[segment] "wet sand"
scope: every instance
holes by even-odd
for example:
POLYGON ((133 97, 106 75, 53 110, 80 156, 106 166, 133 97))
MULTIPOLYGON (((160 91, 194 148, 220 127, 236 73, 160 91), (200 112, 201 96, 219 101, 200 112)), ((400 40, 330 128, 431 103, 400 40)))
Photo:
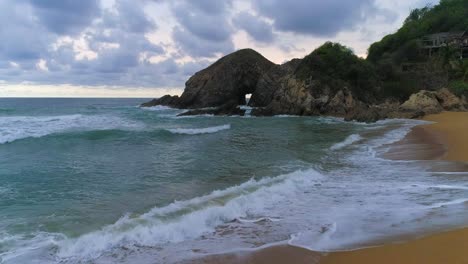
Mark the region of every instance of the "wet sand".
MULTIPOLYGON (((252 252, 240 252, 231 254, 217 255, 190 261, 189 263, 211 263, 236 264, 240 263, 259 264, 293 263, 302 264, 372 264, 376 263, 383 264, 391 263, 408 264, 420 263, 431 264, 443 264, 447 263, 454 264, 468 263, 468 228, 423 237, 404 243, 390 243, 380 246, 352 251, 327 253, 313 252, 303 249, 286 245, 271 247, 252 252)), ((383 157, 398 160, 433 160, 440 159, 449 161, 468 162, 468 112, 459 113, 451 112, 445 112, 440 114, 426 116, 424 120, 431 121, 436 123, 416 127, 401 141, 395 144, 383 157)))
MULTIPOLYGON (((388 244, 383 246, 347 252, 332 253, 320 260, 320 264, 337 264, 346 263, 350 264, 361 263, 378 263, 382 264, 391 263, 409 264, 414 263, 437 264, 451 263, 455 264, 468 263, 468 228, 434 235, 404 243, 388 244)), ((415 159, 422 160, 441 159, 451 161, 468 162, 468 112, 445 112, 440 114, 426 116, 423 120, 434 122, 433 124, 418 126, 411 131, 406 138, 399 142, 394 149, 390 151, 389 156, 398 157, 402 159, 415 159), (408 147, 413 147, 411 151, 398 151, 408 147)))

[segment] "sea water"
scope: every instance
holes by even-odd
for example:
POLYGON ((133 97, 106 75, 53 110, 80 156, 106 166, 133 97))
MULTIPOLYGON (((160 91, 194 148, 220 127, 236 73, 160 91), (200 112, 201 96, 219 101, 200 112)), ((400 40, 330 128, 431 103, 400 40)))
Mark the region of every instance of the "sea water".
POLYGON ((441 162, 393 161, 382 158, 389 145, 403 138, 412 127, 423 122, 411 120, 388 120, 370 124, 347 122, 337 118, 280 116, 267 118, 198 116, 190 117, 176 117, 182 111, 165 107, 141 108, 137 106, 148 99, 0 99, 0 263, 172 263, 211 254, 253 249, 279 243, 285 243, 317 251, 347 250, 374 245, 382 241, 399 239, 408 234, 419 235, 465 226, 468 222, 466 203, 468 199, 468 173, 462 168, 441 162))

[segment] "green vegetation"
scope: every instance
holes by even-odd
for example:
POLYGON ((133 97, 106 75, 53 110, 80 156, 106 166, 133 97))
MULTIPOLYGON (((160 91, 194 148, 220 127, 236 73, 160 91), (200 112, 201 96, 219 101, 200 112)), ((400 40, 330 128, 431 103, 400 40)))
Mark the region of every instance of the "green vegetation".
POLYGON ((295 73, 298 78, 304 80, 318 81, 321 85, 317 89, 328 87, 331 91, 335 91, 348 87, 356 95, 363 100, 368 101, 375 96, 375 90, 378 86, 378 78, 373 65, 367 61, 356 56, 349 48, 337 43, 327 42, 307 56, 302 60, 295 73))
POLYGON ((437 33, 463 31, 468 30, 468 0, 441 0, 439 4, 433 7, 427 6, 423 8, 413 10, 405 21, 403 26, 395 33, 385 37, 380 41, 373 44, 369 47, 367 60, 373 64, 382 82, 382 88, 381 93, 385 96, 395 97, 400 100, 404 100, 411 94, 422 89, 438 89, 448 85, 455 91, 459 92, 467 86, 468 78, 468 64, 459 58, 458 51, 449 45, 440 49, 437 54, 430 57, 422 54, 419 39, 426 35, 437 33), (413 69, 409 72, 404 71, 404 67, 413 69))
POLYGON ((459 80, 457 81, 455 81, 451 82, 449 87, 456 95, 460 96, 461 95, 465 95, 465 97, 468 93, 468 82, 467 82, 459 80))
POLYGON ((412 54, 410 49, 404 52, 405 47, 410 42, 429 34, 443 32, 460 31, 464 31, 468 29, 468 0, 441 0, 439 4, 433 7, 427 7, 413 10, 405 21, 403 26, 395 33, 384 37, 382 40, 371 45, 368 52, 368 60, 374 63, 390 58, 395 61, 401 60, 401 52, 406 58, 410 58, 412 54), (400 58, 394 56, 400 52, 400 58))
POLYGON ((460 49, 450 45, 442 46, 435 52, 425 52, 422 48, 421 38, 430 34, 445 32, 456 32, 468 30, 468 0, 441 0, 439 4, 433 7, 427 6, 423 8, 413 10, 405 21, 403 26, 395 33, 387 36, 370 46, 367 59, 362 59, 358 57, 348 48, 337 43, 327 42, 304 58, 298 67, 295 73, 298 78, 310 83, 314 84, 314 89, 329 89, 334 92, 347 86, 362 101, 380 101, 391 98, 401 101, 405 100, 412 94, 422 89, 433 90, 448 87, 458 94, 464 93, 468 95, 468 60, 460 60, 460 49))

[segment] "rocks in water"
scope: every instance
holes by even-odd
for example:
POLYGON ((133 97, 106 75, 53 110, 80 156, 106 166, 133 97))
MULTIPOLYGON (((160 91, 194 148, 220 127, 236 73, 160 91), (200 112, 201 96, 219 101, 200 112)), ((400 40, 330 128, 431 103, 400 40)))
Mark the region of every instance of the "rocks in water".
MULTIPOLYGON (((422 90, 412 95, 407 101, 400 105, 399 101, 378 101, 374 95, 379 88, 371 88, 372 83, 362 79, 359 83, 351 81, 336 73, 336 68, 333 76, 325 69, 319 53, 302 59, 295 59, 281 65, 277 65, 269 61, 258 53, 250 49, 245 49, 233 53, 222 58, 207 68, 197 73, 187 81, 185 90, 180 97, 167 95, 143 104, 143 107, 161 105, 190 110, 179 115, 200 115, 204 114, 221 115, 244 115, 245 111, 238 106, 246 104, 245 95, 251 93, 252 95, 248 105, 252 107, 251 115, 256 116, 291 115, 311 116, 320 115, 342 117, 346 120, 355 120, 361 122, 374 122, 380 119, 389 118, 418 118, 428 114, 438 113, 444 110, 449 111, 465 111, 467 103, 465 99, 457 97, 447 89, 432 91, 422 90), (373 91, 366 94, 363 87, 369 88, 373 91), (308 63, 302 63, 308 57, 308 63)), ((352 59, 355 63, 359 64, 357 59, 352 59)))
POLYGON ((219 107, 215 107, 202 109, 196 109, 187 111, 180 114, 177 116, 184 116, 203 115, 216 115, 233 116, 235 115, 244 116, 246 110, 241 109, 238 104, 237 101, 231 101, 219 107))
POLYGON ((166 95, 162 97, 157 99, 154 99, 146 103, 144 103, 140 106, 143 107, 150 107, 159 105, 164 106, 174 107, 178 107, 178 103, 179 97, 177 96, 166 95))
POLYGON ((279 90, 283 82, 292 75, 299 64, 301 60, 299 59, 294 59, 281 65, 276 65, 272 67, 269 71, 262 75, 257 84, 249 102, 249 106, 256 107, 265 107, 270 104, 273 100, 275 96, 275 92, 279 90))
MULTIPOLYGON (((272 68, 275 64, 271 62, 255 51, 251 49, 244 49, 225 56, 207 68, 197 73, 186 82, 185 89, 180 98, 173 98, 170 102, 171 106, 188 109, 212 107, 216 107, 221 106, 229 102, 234 101, 239 105, 246 104, 245 95, 254 92, 260 77, 272 68)), ((163 104, 162 98, 145 104, 141 106, 152 106, 156 104, 163 104)))
POLYGON ((353 121, 371 123, 375 122, 381 119, 386 118, 381 114, 383 113, 377 109, 379 108, 374 107, 370 107, 364 104, 359 104, 359 105, 348 110, 348 111, 344 117, 345 121, 353 121))

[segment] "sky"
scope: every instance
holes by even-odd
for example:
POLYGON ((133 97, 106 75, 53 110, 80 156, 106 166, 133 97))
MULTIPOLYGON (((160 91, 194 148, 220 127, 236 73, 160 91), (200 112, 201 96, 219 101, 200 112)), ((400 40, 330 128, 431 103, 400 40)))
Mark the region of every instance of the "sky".
POLYGON ((187 78, 225 55, 242 48, 253 48, 275 63, 282 63, 291 59, 304 57, 326 41, 339 42, 351 48, 358 56, 365 57, 370 44, 395 31, 401 26, 411 9, 437 4, 436 0, 204 0, 0 0, 0 97, 158 97, 165 94, 181 94, 187 78))

